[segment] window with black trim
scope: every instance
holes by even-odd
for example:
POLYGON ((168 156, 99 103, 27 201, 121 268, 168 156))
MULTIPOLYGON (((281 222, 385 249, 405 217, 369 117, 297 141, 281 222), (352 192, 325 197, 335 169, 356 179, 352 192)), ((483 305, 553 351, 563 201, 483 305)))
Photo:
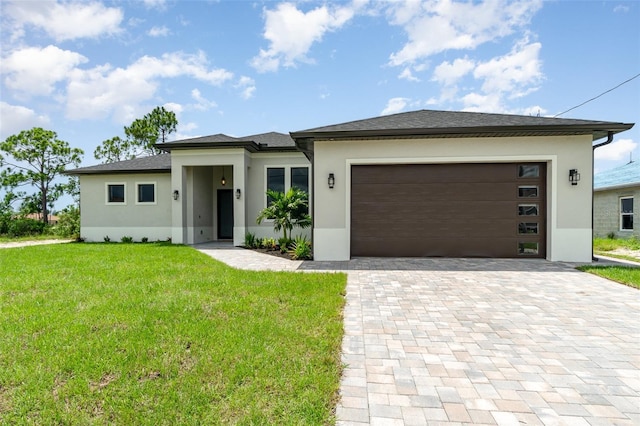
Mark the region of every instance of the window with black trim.
POLYGON ((633 197, 620 197, 620 230, 624 231, 627 230, 633 230, 633 197))
POLYGON ((155 183, 136 183, 137 189, 137 203, 155 203, 155 183))
POLYGON ((125 183, 107 183, 107 197, 106 202, 112 204, 124 204, 126 200, 125 197, 125 183))
MULTIPOLYGON (((267 168, 267 190, 270 190, 278 192, 285 192, 285 167, 278 167, 276 168, 267 168)), ((271 197, 267 197, 267 206, 271 205, 272 201, 271 197)))
POLYGON ((309 171, 308 167, 291 167, 291 187, 299 189, 307 193, 309 192, 309 171))

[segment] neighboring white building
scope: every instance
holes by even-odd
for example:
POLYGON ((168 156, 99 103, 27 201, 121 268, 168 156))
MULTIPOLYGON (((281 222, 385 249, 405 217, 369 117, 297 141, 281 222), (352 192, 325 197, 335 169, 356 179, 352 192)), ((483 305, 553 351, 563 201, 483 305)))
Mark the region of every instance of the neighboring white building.
POLYGON ((153 240, 171 238, 173 242, 189 244, 228 239, 241 246, 247 231, 261 236, 274 236, 270 223, 256 224, 257 213, 266 206, 266 188, 285 190, 294 185, 309 191, 313 222, 312 236, 315 260, 345 260, 360 256, 539 257, 555 261, 591 261, 592 237, 592 167, 594 142, 631 128, 634 124, 524 116, 423 110, 379 117, 285 134, 271 133, 235 138, 220 134, 157 145, 169 154, 73 170, 68 173, 81 176, 81 236, 90 241, 101 241, 106 234, 113 240, 125 235, 153 240), (581 176, 579 181, 570 182, 570 172, 581 176))
POLYGON ((621 238, 635 237, 640 239, 640 227, 635 218, 638 206, 636 200, 640 200, 640 162, 631 162, 621 166, 596 174, 594 178, 594 236, 599 237, 615 236, 621 238))

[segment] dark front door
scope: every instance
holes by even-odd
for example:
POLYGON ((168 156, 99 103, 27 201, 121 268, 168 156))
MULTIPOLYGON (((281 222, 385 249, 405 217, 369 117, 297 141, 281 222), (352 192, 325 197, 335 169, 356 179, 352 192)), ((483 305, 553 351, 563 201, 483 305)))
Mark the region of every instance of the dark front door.
POLYGON ((231 189, 221 189, 217 191, 217 197, 218 239, 233 239, 233 228, 234 224, 233 217, 233 194, 231 189))

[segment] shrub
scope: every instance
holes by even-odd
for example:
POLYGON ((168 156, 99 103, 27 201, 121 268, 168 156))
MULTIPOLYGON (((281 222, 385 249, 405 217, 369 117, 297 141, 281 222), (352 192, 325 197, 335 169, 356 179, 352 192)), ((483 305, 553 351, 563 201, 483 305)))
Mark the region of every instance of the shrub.
POLYGON ((299 236, 295 238, 293 243, 291 252, 292 254, 292 258, 298 260, 307 260, 312 258, 311 243, 303 236, 299 236))
POLYGON ((615 232, 612 231, 607 234, 607 238, 610 239, 615 239, 616 237, 615 232))
POLYGON ((121 238, 121 242, 124 243, 132 243, 133 241, 133 237, 129 236, 124 236, 121 238))
POLYGON ((281 253, 286 253, 291 245, 292 244, 292 240, 288 238, 283 237, 278 239, 278 244, 281 253))
POLYGON ((15 218, 10 221, 8 225, 7 234, 12 237, 19 237, 33 235, 42 235, 47 228, 47 225, 40 221, 28 218, 15 218))
POLYGON ((108 235, 103 238, 104 242, 109 243, 111 240, 109 236, 108 235))
POLYGON ((142 237, 141 242, 143 243, 147 243, 148 241, 148 237, 142 237))
POLYGON ((245 235, 245 242, 244 240, 245 247, 250 248, 256 248, 257 242, 257 240, 255 234, 248 232, 245 235))
POLYGON ((78 207, 73 206, 69 206, 62 211, 59 215, 59 219, 58 223, 54 229, 56 235, 78 239, 80 236, 80 211, 78 207))
POLYGON ((261 246, 263 249, 270 250, 276 250, 278 246, 276 240, 273 238, 265 238, 267 237, 263 238, 261 242, 261 246))

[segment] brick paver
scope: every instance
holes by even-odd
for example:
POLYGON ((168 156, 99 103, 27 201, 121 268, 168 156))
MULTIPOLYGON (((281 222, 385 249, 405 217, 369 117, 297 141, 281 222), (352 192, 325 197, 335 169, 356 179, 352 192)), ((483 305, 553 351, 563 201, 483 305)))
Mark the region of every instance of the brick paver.
MULTIPOLYGON (((344 316, 345 332, 341 357, 346 366, 340 388, 341 400, 336 408, 337 425, 379 424, 384 425, 449 424, 546 425, 638 425, 640 421, 640 291, 576 270, 572 266, 540 260, 438 259, 355 259, 348 262, 305 262, 283 268, 289 270, 345 270, 348 276, 344 316)), ((229 250, 224 256, 228 264, 235 253, 243 257, 236 266, 252 265, 253 269, 274 269, 274 261, 259 254, 240 255, 238 250, 229 250)), ((220 259, 215 249, 207 253, 220 259)))

